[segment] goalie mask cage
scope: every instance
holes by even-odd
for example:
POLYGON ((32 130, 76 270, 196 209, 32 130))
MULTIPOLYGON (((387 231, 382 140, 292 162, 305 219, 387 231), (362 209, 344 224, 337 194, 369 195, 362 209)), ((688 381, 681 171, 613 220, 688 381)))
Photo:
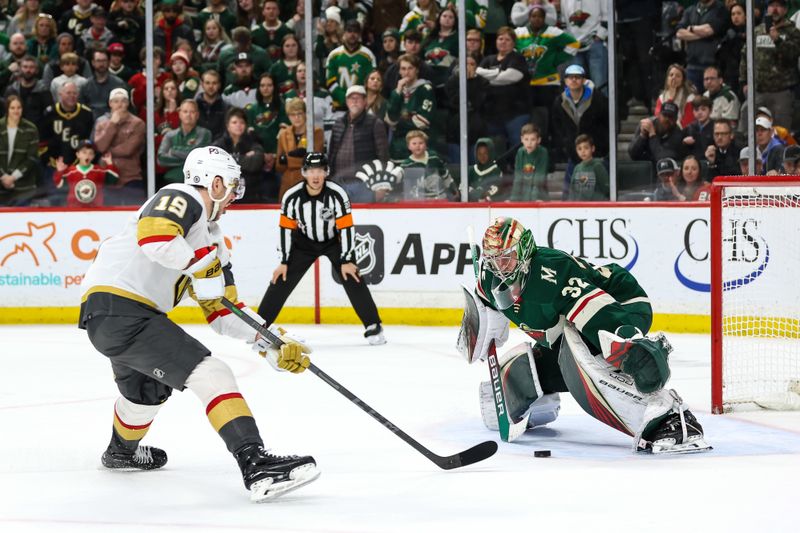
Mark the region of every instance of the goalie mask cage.
POLYGON ((718 414, 739 408, 800 409, 800 279, 800 178, 793 176, 719 177, 712 185, 710 230, 711 235, 712 405, 712 412, 718 414))

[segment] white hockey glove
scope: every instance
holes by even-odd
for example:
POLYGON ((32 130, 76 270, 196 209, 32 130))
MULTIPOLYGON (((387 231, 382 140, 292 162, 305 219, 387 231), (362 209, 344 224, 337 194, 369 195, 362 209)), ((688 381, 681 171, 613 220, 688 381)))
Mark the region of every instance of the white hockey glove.
POLYGON ((195 261, 184 270, 182 272, 190 277, 193 291, 197 300, 215 300, 223 297, 225 293, 225 283, 222 269, 222 265, 217 255, 217 250, 216 246, 208 246, 194 251, 195 261))
POLYGON ((303 371, 308 367, 310 360, 307 355, 312 352, 312 348, 303 341, 288 336, 282 328, 273 325, 267 328, 285 343, 279 347, 273 344, 267 339, 259 335, 256 336, 252 349, 267 360, 274 369, 280 371, 289 371, 295 373, 299 373, 303 371))

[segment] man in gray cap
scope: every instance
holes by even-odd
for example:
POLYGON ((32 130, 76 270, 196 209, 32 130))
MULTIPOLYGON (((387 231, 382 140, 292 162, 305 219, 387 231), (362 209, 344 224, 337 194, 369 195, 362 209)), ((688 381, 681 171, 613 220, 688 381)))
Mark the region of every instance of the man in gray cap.
MULTIPOLYGON (((739 161, 740 171, 741 175, 746 176, 752 175, 749 169, 750 147, 745 147, 741 149, 739 156, 739 161)), ((763 164, 761 160, 757 156, 755 159, 755 164, 756 170, 755 175, 763 175, 763 164)))
POLYGON ((675 201, 679 200, 677 187, 677 183, 679 174, 679 167, 677 162, 671 158, 663 158, 658 161, 656 166, 659 183, 653 194, 653 201, 675 201))

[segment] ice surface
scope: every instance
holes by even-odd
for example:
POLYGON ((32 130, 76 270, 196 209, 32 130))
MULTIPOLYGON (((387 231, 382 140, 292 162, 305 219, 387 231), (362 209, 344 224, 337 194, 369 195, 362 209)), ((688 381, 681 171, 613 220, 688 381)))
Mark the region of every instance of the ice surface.
MULTIPOLYGON (((267 505, 250 504, 234 461, 206 419, 203 408, 191 392, 175 393, 161 410, 144 442, 166 449, 170 463, 161 471, 126 473, 103 471, 98 460, 110 437, 113 403, 117 395, 108 361, 94 350, 82 330, 65 326, 1 326, 0 339, 0 531, 236 531, 345 532, 638 531, 766 532, 797 531, 797 480, 800 469, 800 413, 768 412, 710 416, 709 338, 701 335, 668 335, 674 346, 671 384, 693 408, 715 450, 706 454, 671 457, 635 456, 630 438, 588 417, 568 395, 562 395, 562 415, 550 426, 530 432, 514 444, 502 444, 496 456, 475 465, 445 473, 310 373, 296 375, 275 372, 240 342, 220 337, 203 325, 186 328, 231 366, 269 446, 279 453, 309 453, 315 456, 323 475, 314 483, 267 505), (552 458, 533 458, 537 449, 552 449, 552 458)), ((315 347, 314 362, 382 414, 439 455, 448 455, 497 436, 483 427, 478 408, 478 384, 487 374, 485 365, 467 365, 454 350, 457 328, 386 327, 387 346, 369 347, 356 326, 291 326, 315 347)), ((515 330, 507 347, 523 339, 515 330)))

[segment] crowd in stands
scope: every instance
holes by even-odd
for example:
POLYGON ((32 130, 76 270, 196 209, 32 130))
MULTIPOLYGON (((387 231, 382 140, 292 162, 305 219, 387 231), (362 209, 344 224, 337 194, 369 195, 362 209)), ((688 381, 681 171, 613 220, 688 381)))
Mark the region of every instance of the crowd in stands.
MULTIPOLYGON (((314 0, 312 13, 306 14, 304 0, 162 0, 155 4, 152 58, 156 68, 154 114, 157 186, 182 181, 181 167, 188 152, 200 145, 221 146, 239 161, 247 186, 244 202, 277 204, 285 191, 300 180, 301 159, 311 147, 328 153, 332 178, 345 187, 353 201, 459 201, 460 123, 457 0, 314 0), (314 139, 307 139, 307 115, 314 119, 314 139), (312 46, 312 64, 305 65, 305 42, 312 46), (312 16, 312 36, 305 35, 305 16, 312 16), (306 79, 313 72, 313 94, 307 94, 306 79), (402 180, 386 168, 403 168, 402 180)), ((616 95, 620 121, 645 110, 622 157, 650 163, 652 200, 702 200, 713 178, 748 171, 741 165, 749 149, 755 150, 758 174, 795 172, 795 110, 800 78, 800 0, 755 0, 755 87, 748 87, 744 55, 746 12, 743 0, 616 0, 618 60, 616 95), (757 108, 755 147, 746 147, 746 92, 753 89, 757 108)), ((144 3, 140 0, 0 0, 0 205, 65 205, 70 206, 139 205, 146 195, 146 65, 144 3)), ((618 139, 609 139, 608 0, 465 0, 468 180, 470 201, 609 200, 611 177, 608 171, 608 151, 618 149, 618 139)))

